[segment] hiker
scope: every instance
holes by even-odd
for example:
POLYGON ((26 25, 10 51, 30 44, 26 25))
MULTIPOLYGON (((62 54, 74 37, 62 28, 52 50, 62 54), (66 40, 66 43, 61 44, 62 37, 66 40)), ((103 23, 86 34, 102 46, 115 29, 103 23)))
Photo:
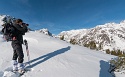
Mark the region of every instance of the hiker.
POLYGON ((13 71, 17 71, 21 73, 22 72, 24 72, 24 66, 23 62, 24 60, 24 56, 22 47, 23 41, 23 35, 25 35, 25 33, 26 33, 28 29, 27 30, 27 25, 23 25, 22 22, 23 24, 23 20, 21 19, 17 19, 13 25, 14 26, 16 30, 15 31, 16 33, 17 34, 13 35, 12 39, 12 43, 11 43, 13 50, 13 59, 12 57, 13 63, 13 71))

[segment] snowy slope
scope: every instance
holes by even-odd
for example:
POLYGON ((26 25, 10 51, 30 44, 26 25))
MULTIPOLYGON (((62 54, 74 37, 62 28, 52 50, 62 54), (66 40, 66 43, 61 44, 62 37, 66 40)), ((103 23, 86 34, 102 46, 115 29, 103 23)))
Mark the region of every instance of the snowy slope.
MULTIPOLYGON (((72 45, 63 41, 61 41, 57 39, 43 34, 39 32, 27 32, 24 38, 28 40, 30 53, 31 66, 29 66, 31 69, 32 70, 28 72, 23 75, 22 77, 112 77, 110 73, 108 73, 109 64, 108 62, 111 58, 115 57, 113 56, 102 53, 98 51, 90 50, 86 48, 80 46, 74 45, 72 45)), ((2 35, 0 35, 0 73, 0 77, 2 77, 5 72, 3 71, 6 69, 10 67, 11 67, 11 60, 13 51, 12 50, 11 46, 11 42, 4 42, 3 38, 2 40, 2 35)), ((27 58, 25 50, 25 46, 23 46, 25 57, 24 63, 25 62, 27 62, 27 58)), ((13 75, 13 73, 9 73, 10 76, 8 77, 17 77, 13 75)))

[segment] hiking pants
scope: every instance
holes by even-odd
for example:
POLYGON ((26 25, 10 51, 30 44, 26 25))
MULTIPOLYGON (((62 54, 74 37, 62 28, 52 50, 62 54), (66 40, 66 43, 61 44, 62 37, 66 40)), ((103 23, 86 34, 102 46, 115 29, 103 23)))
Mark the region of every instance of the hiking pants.
POLYGON ((22 50, 22 45, 19 41, 15 40, 13 40, 11 44, 13 49, 13 60, 17 60, 18 57, 18 63, 23 63, 24 59, 23 48, 22 50))

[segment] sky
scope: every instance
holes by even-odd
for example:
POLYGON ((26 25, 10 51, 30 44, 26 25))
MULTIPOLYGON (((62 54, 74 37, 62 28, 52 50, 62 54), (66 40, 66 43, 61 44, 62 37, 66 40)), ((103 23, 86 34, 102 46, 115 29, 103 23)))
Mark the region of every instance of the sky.
POLYGON ((75 29, 92 28, 98 25, 102 25, 106 23, 113 22, 119 23, 120 22, 124 20, 125 20, 125 0, 1 0, 0 3, 0 15, 9 15, 14 17, 23 19, 24 22, 29 24, 29 27, 34 30, 37 30, 43 28, 47 28, 50 32, 54 34, 58 34, 62 31, 65 31, 75 29))

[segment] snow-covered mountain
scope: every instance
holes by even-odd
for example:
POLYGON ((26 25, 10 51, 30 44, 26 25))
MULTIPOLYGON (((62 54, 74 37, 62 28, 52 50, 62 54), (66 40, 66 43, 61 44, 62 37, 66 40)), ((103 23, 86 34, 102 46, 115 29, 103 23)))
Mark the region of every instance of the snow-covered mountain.
POLYGON ((48 29, 42 28, 44 29, 36 30, 37 31, 46 35, 52 36, 52 32, 51 34, 48 29))
POLYGON ((72 43, 73 41, 73 44, 79 44, 77 45, 87 46, 91 43, 95 43, 92 45, 95 45, 94 47, 96 48, 94 49, 101 50, 105 50, 107 49, 112 50, 116 50, 121 49, 119 50, 124 51, 125 49, 125 42, 124 44, 125 40, 125 20, 119 23, 107 23, 103 25, 99 25, 93 28, 89 29, 85 29, 66 31, 61 32, 57 37, 62 38, 64 38, 62 39, 72 43))
MULTIPOLYGON (((103 50, 108 50, 106 49, 113 50, 118 50, 125 51, 125 44, 122 42, 125 42, 125 20, 119 23, 107 23, 103 25, 99 25, 93 28, 89 29, 80 29, 76 30, 64 31, 60 33, 57 37, 62 38, 64 39, 62 40, 65 40, 74 44, 77 44, 82 46, 89 47, 92 49, 103 50), (92 44, 91 46, 89 45, 92 44)), ((1 25, 3 24, 3 20, 5 17, 9 19, 13 19, 14 17, 7 15, 0 15, 0 31, 2 26, 1 25)), ((45 28, 36 31, 43 33, 47 35, 52 36, 52 32, 51 34, 48 29, 43 29, 45 28)))

